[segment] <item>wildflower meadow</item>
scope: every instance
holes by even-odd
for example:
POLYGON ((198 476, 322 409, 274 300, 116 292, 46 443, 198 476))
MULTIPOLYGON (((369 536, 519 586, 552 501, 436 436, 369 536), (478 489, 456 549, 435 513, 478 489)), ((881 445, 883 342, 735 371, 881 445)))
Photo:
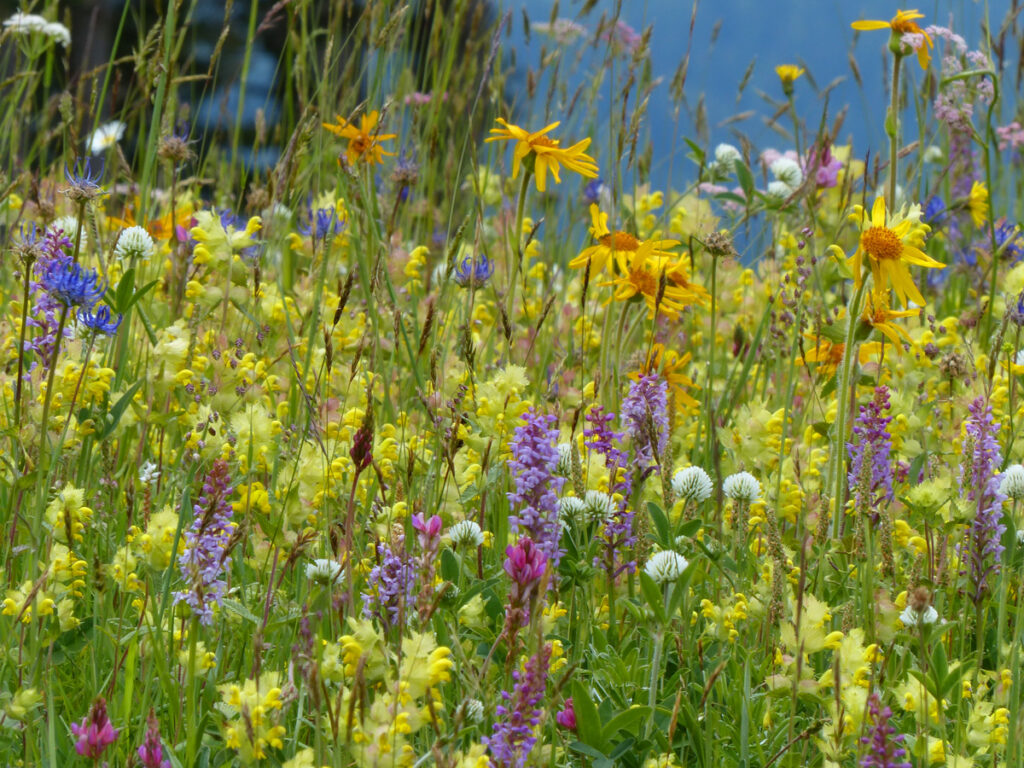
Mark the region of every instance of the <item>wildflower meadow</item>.
MULTIPOLYGON (((852 2, 814 11, 841 15, 841 79, 857 97, 844 102, 801 56, 752 65, 727 94, 759 91, 759 108, 737 122, 712 120, 693 79, 715 63, 691 53, 696 22, 715 10, 695 0, 674 7, 675 71, 655 71, 656 17, 636 25, 631 2, 551 2, 549 16, 483 0, 122 3, 108 25, 42 0, 9 15, 0 29, 0 766, 371 768, 950 768, 1024 766, 1024 512, 1024 244, 1021 16, 1017 0, 986 8, 980 24, 961 22, 962 1, 869 14, 852 2), (877 82, 860 74, 882 61, 877 82)), ((784 2, 774 36, 787 36, 784 2)))

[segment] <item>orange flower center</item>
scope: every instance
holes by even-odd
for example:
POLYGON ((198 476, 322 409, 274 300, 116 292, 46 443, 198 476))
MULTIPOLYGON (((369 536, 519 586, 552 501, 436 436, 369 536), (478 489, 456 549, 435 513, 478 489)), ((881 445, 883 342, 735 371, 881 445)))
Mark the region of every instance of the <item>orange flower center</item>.
POLYGON ((861 245, 870 256, 876 259, 898 260, 902 256, 903 245, 898 235, 892 230, 886 227, 871 227, 861 236, 861 245))
POLYGON ((549 148, 558 146, 558 140, 554 140, 542 135, 534 138, 529 141, 530 147, 542 147, 549 148))
POLYGON ((891 21, 890 26, 893 32, 895 32, 901 35, 909 33, 921 34, 923 31, 920 26, 915 22, 896 17, 891 21))
POLYGON ((639 249, 640 242, 636 237, 625 232, 617 231, 611 234, 603 236, 599 238, 599 242, 604 246, 616 251, 624 251, 635 252, 639 249))
POLYGON ((654 275, 645 270, 635 270, 631 269, 629 273, 629 283, 634 286, 638 293, 651 296, 656 296, 658 289, 658 280, 654 275))

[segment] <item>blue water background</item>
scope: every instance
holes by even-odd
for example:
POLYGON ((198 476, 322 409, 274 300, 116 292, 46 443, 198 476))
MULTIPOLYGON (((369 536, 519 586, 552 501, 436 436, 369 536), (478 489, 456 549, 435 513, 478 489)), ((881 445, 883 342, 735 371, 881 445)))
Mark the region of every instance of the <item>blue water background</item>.
MULTIPOLYGON (((784 98, 774 68, 781 63, 805 66, 809 74, 796 82, 797 111, 812 133, 816 130, 826 101, 811 84, 812 77, 819 91, 838 77, 841 81, 828 96, 829 125, 844 104, 849 107, 837 144, 853 142, 857 156, 885 151, 884 121, 890 60, 887 54, 888 31, 859 32, 855 46, 851 22, 861 19, 891 19, 899 6, 887 0, 844 2, 837 0, 705 0, 698 4, 685 92, 691 110, 704 97, 708 129, 706 148, 711 149, 719 142, 739 143, 734 132, 741 131, 757 149, 793 149, 792 143, 767 123, 776 109, 762 94, 780 103, 784 98), (853 51, 864 88, 858 87, 848 62, 853 51), (742 94, 737 89, 752 61, 754 67, 742 94), (729 117, 752 110, 753 116, 727 125, 729 117)), ((669 83, 686 51, 693 0, 623 0, 619 18, 639 32, 652 25, 650 47, 653 75, 663 80, 652 92, 641 136, 651 141, 654 156, 649 179, 656 188, 681 188, 697 174, 682 137, 698 138, 690 115, 683 111, 676 126, 675 107, 669 96, 669 83)), ((556 99, 550 114, 543 116, 544 80, 530 106, 525 103, 527 67, 537 69, 541 52, 559 47, 542 34, 524 35, 523 11, 532 22, 549 22, 554 4, 551 0, 527 0, 503 4, 512 14, 512 30, 504 43, 516 67, 510 81, 518 102, 514 107, 535 121, 563 119, 556 99)), ((966 40, 969 50, 982 47, 981 21, 987 16, 985 3, 961 0, 918 3, 908 2, 926 15, 918 23, 950 26, 966 40)), ((564 47, 562 74, 577 53, 583 50, 579 72, 569 79, 569 95, 584 78, 583 72, 599 68, 606 52, 579 40, 564 47)), ((598 124, 608 120, 610 109, 621 110, 617 94, 610 93, 607 79, 597 98, 598 124)), ((1013 119, 1017 103, 1014 82, 1006 82, 1000 106, 1001 124, 1013 119)), ((593 31, 602 13, 615 14, 615 0, 599 0, 593 10, 579 22, 593 31)), ((986 6, 995 34, 1010 8, 1010 0, 993 0, 986 6)), ((908 58, 904 66, 908 87, 919 87, 923 75, 915 59, 908 58)), ((582 2, 560 2, 558 16, 577 20, 582 2)), ((918 136, 916 118, 909 111, 904 117, 904 139, 918 136)), ((1018 43, 1009 43, 1007 78, 1014 81, 1018 43)), ((610 155, 606 137, 604 146, 594 146, 604 169, 610 155)), ((578 125, 575 130, 596 129, 597 143, 610 133, 597 125, 578 125)), ((778 121, 787 132, 792 127, 788 115, 778 121)))

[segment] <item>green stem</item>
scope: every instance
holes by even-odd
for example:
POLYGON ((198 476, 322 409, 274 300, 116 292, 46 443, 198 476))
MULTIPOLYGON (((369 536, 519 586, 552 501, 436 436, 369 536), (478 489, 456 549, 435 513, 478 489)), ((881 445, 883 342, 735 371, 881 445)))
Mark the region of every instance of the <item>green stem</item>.
POLYGON ((186 765, 193 765, 197 746, 196 742, 199 732, 196 716, 197 694, 196 685, 195 666, 197 650, 198 626, 198 620, 193 618, 190 625, 189 638, 189 654, 188 668, 186 672, 186 720, 185 724, 186 738, 186 765))
POLYGON ((30 278, 33 261, 26 258, 21 313, 21 324, 19 338, 17 373, 15 396, 15 421, 16 433, 20 435, 21 415, 21 397, 23 385, 24 354, 27 324, 28 304, 30 289, 30 278))
POLYGON ((506 312, 508 320, 511 324, 513 317, 514 297, 517 278, 522 265, 522 254, 521 250, 522 230, 525 202, 528 191, 528 185, 532 174, 530 170, 524 166, 523 171, 523 177, 517 201, 515 225, 510 247, 512 262, 512 270, 508 286, 508 291, 506 312))
POLYGON ((842 361, 837 384, 837 401, 836 430, 831 448, 830 467, 832 473, 834 510, 831 528, 831 533, 833 540, 839 536, 839 523, 844 510, 845 480, 843 454, 846 442, 847 420, 852 377, 856 362, 856 326, 860 316, 861 308, 868 279, 867 275, 861 274, 861 283, 853 295, 847 309, 847 331, 842 361))
POLYGON ((41 463, 45 455, 48 442, 48 420, 52 397, 56 365, 69 311, 69 307, 65 305, 62 309, 56 333, 53 352, 50 361, 40 429, 40 455, 41 463))
POLYGON ((899 121, 899 85, 900 67, 902 59, 902 55, 894 55, 893 60, 891 92, 891 100, 886 122, 886 132, 889 136, 890 150, 889 156, 890 162, 889 172, 888 201, 889 210, 893 210, 896 206, 896 193, 898 169, 899 121))
POLYGON ((648 705, 650 709, 650 713, 645 730, 645 738, 649 736, 654 723, 654 715, 659 687, 661 661, 664 639, 664 628, 660 627, 654 637, 654 644, 651 662, 648 699, 648 705))

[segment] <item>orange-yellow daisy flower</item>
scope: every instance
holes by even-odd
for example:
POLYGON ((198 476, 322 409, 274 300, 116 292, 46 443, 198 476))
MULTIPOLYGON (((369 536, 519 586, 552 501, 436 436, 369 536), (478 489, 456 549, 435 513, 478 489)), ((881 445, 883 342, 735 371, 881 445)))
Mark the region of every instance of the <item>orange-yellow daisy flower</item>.
POLYGON ((654 315, 656 311, 670 318, 676 318, 680 310, 702 300, 695 292, 678 286, 668 279, 668 274, 675 266, 664 259, 653 259, 648 248, 640 247, 628 258, 626 252, 618 251, 614 254, 620 273, 611 280, 601 284, 615 287, 613 298, 618 301, 626 301, 635 297, 642 297, 647 305, 650 314, 654 315), (665 283, 663 291, 661 286, 663 278, 665 283))
MULTIPOLYGON (((845 347, 844 343, 833 342, 824 337, 805 333, 804 337, 816 346, 806 350, 804 355, 797 357, 795 361, 796 365, 816 364, 821 375, 830 376, 835 374, 844 357, 845 347)), ((859 361, 861 365, 867 364, 873 356, 878 355, 881 350, 881 345, 876 342, 869 342, 858 346, 857 351, 859 361)))
POLYGON ((920 45, 917 49, 917 58, 922 69, 926 69, 930 60, 930 53, 929 49, 933 47, 933 42, 928 34, 916 23, 916 19, 925 17, 915 9, 906 11, 898 10, 896 15, 888 22, 881 20, 863 20, 854 22, 850 25, 854 30, 863 31, 883 29, 889 28, 894 35, 902 36, 909 33, 922 36, 920 45))
POLYGON ((903 341, 913 344, 909 334, 902 326, 892 323, 892 319, 916 316, 920 313, 916 310, 908 310, 896 311, 891 308, 890 293, 888 289, 869 291, 862 315, 862 319, 884 335, 890 340, 897 350, 903 352, 903 341))
POLYGON ((911 301, 920 306, 925 304, 924 298, 914 283, 907 266, 911 264, 931 268, 943 268, 944 265, 925 254, 918 246, 923 245, 924 234, 929 231, 928 226, 913 218, 903 217, 892 219, 888 216, 884 199, 879 196, 875 201, 869 217, 860 206, 855 206, 854 218, 860 218, 862 230, 857 249, 849 261, 857 286, 863 278, 862 273, 863 258, 867 257, 872 273, 876 290, 891 286, 904 307, 911 301))
POLYGON ((383 163, 383 156, 393 156, 395 152, 388 152, 383 149, 380 142, 396 138, 396 134, 380 134, 377 125, 379 117, 379 112, 375 110, 361 116, 359 127, 338 115, 336 124, 322 123, 324 128, 342 138, 348 139, 348 145, 346 151, 346 158, 350 164, 354 164, 358 159, 368 163, 383 163))
POLYGON ((513 157, 513 178, 518 176, 521 163, 532 154, 537 188, 541 193, 545 191, 548 170, 556 183, 560 183, 560 165, 589 178, 596 178, 598 174, 598 167, 594 159, 584 153, 591 140, 587 138, 569 147, 564 148, 559 145, 559 140, 553 139, 545 135, 561 123, 555 122, 539 131, 531 133, 498 117, 496 121, 504 127, 490 129, 491 136, 484 141, 516 140, 513 157))
POLYGON ((650 256, 669 259, 671 255, 665 250, 679 245, 678 240, 641 240, 629 233, 622 231, 610 231, 607 224, 608 214, 601 211, 596 204, 591 204, 590 209, 592 224, 589 230, 598 243, 584 249, 574 259, 569 262, 569 266, 575 269, 586 268, 589 261, 592 276, 603 271, 613 272, 616 262, 616 253, 634 254, 643 247, 650 256))

